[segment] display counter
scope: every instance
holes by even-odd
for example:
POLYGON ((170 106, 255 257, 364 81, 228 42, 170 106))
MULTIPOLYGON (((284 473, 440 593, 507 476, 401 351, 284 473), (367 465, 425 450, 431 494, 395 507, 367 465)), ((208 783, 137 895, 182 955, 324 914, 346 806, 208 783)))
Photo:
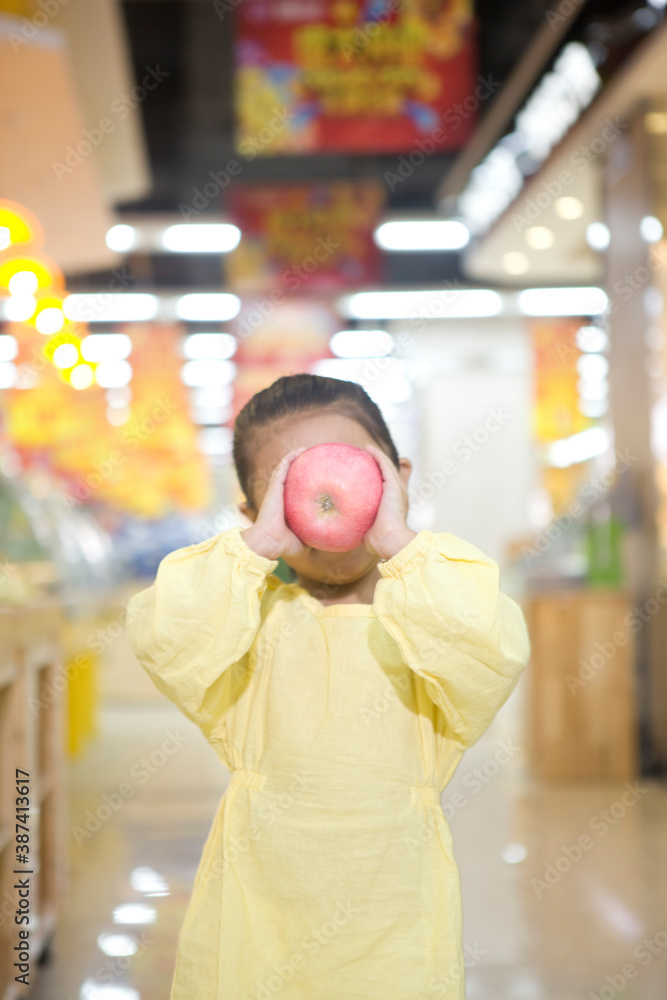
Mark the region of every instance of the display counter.
POLYGON ((638 775, 638 744, 634 638, 637 628, 632 596, 626 591, 602 588, 533 590, 522 603, 531 637, 532 655, 527 677, 527 729, 530 766, 536 776, 548 781, 589 780, 625 781, 638 775))

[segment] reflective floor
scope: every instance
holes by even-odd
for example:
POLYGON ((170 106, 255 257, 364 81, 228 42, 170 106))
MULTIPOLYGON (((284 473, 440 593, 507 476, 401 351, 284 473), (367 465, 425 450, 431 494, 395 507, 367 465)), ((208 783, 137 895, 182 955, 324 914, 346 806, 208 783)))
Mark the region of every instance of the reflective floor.
MULTIPOLYGON (((521 685, 482 740, 467 753, 441 801, 451 826, 462 879, 467 1000, 614 1000, 664 1000, 667 995, 667 786, 652 782, 544 787, 528 778, 521 734, 521 685)), ((177 938, 201 851, 220 798, 227 785, 227 774, 197 728, 165 700, 164 705, 108 704, 101 710, 99 737, 70 768, 70 882, 67 903, 52 941, 50 960, 35 970, 32 1000, 168 1000, 177 938)))

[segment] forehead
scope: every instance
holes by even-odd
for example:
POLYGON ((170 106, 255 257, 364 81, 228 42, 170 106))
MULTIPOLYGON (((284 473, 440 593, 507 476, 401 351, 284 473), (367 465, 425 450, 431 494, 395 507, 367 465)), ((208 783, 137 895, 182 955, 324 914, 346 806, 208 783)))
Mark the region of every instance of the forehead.
POLYGON ((287 452, 302 447, 308 448, 318 444, 329 442, 344 443, 363 448, 367 444, 376 444, 375 440, 361 424, 352 418, 329 411, 300 416, 285 418, 263 429, 257 435, 253 444, 253 466, 255 471, 262 469, 269 474, 287 452))

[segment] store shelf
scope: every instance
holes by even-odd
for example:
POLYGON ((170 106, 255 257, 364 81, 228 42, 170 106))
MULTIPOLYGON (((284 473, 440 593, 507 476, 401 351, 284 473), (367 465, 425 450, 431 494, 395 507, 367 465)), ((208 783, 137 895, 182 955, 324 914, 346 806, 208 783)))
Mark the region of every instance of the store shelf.
MULTIPOLYGON (((28 772, 30 805, 28 809, 30 890, 30 908, 29 941, 31 986, 38 975, 38 961, 55 928, 64 890, 66 874, 66 843, 64 762, 65 758, 65 700, 62 694, 63 685, 54 683, 63 660, 60 642, 63 626, 61 607, 53 601, 16 608, 0 608, 0 677, 6 682, 0 685, 0 757, 4 764, 0 776, 0 897, 11 914, 19 900, 14 888, 16 861, 15 823, 16 795, 15 775, 17 767, 28 772)), ((29 993, 31 989, 15 982, 14 953, 19 928, 11 918, 0 923, 0 999, 18 1000, 29 993)))
POLYGON ((592 588, 535 593, 526 603, 525 610, 532 641, 532 654, 528 674, 529 690, 528 711, 529 758, 533 773, 546 781, 599 780, 625 781, 638 776, 638 740, 634 641, 626 623, 634 605, 630 594, 610 589, 592 588))

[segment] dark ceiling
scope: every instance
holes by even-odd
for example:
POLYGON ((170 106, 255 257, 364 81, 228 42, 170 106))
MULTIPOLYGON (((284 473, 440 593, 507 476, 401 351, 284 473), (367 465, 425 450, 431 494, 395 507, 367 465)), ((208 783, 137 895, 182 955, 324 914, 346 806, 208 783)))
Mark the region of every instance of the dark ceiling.
MULTIPOLYGON (((140 202, 118 206, 122 212, 177 212, 179 204, 190 204, 195 189, 206 183, 210 171, 220 171, 236 154, 233 143, 233 10, 219 16, 212 0, 124 0, 123 7, 135 76, 140 78, 146 67, 159 67, 170 75, 141 107, 154 186, 149 196, 140 202)), ((546 12, 559 7, 550 0, 477 0, 479 74, 503 83, 545 22, 546 12)), ((379 177, 397 166, 398 156, 328 155, 259 157, 244 165, 243 181, 266 181, 379 177)), ((583 0, 569 36, 596 42, 615 56, 648 26, 639 22, 650 15, 641 0, 583 0)), ((132 259, 140 284, 217 286, 220 281, 220 258, 185 255, 132 259)), ((435 194, 457 154, 434 154, 404 183, 387 193, 387 208, 401 210, 432 210, 435 194)), ((457 254, 388 254, 386 279, 390 283, 439 282, 460 277, 457 254)), ((102 276, 90 274, 88 281, 95 283, 102 276)), ((484 113, 491 112, 494 98, 490 99, 484 113)))

